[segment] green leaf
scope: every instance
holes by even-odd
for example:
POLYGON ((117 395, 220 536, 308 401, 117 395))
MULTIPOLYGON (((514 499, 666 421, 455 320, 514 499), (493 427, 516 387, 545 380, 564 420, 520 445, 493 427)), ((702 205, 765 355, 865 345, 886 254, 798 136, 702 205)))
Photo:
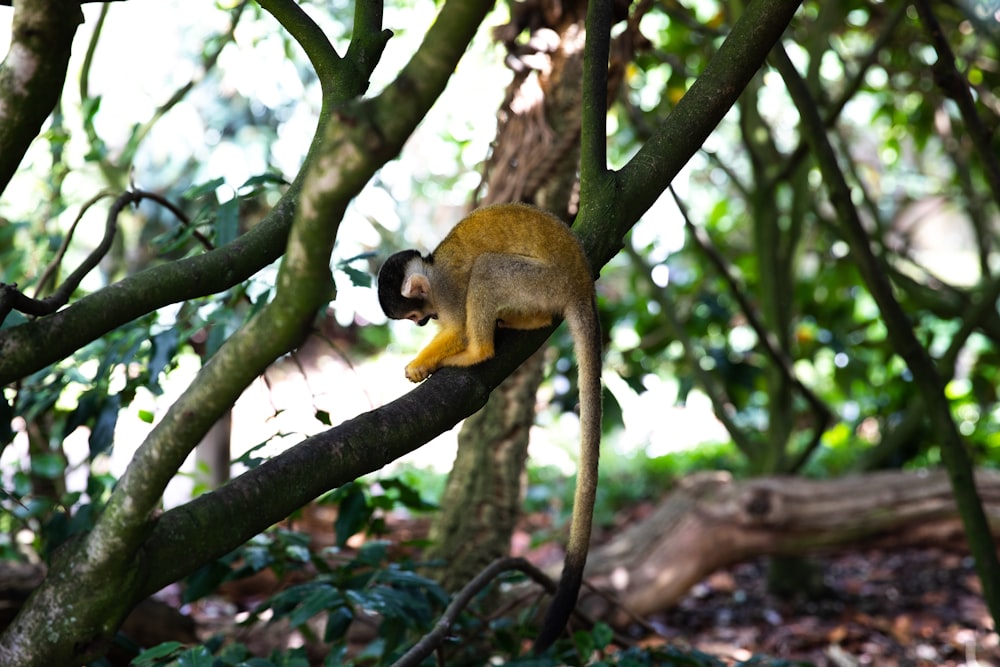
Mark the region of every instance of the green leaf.
POLYGON ((427 501, 422 497, 417 489, 403 480, 398 478, 387 478, 379 481, 379 484, 388 492, 391 490, 395 494, 397 502, 409 509, 420 511, 428 511, 437 509, 437 505, 427 501))
POLYGON ((344 637, 347 631, 354 619, 354 615, 348 606, 342 606, 330 610, 328 614, 324 635, 324 641, 327 643, 332 643, 344 637))
POLYGON ((215 561, 200 568, 187 578, 183 596, 183 602, 188 603, 199 599, 216 590, 221 583, 227 579, 231 572, 230 566, 219 561, 215 561))
POLYGON ((202 646, 197 646, 181 654, 178 658, 177 662, 180 667, 212 667, 214 661, 212 655, 206 647, 202 646))
POLYGON ((244 561, 254 573, 264 569, 273 563, 273 559, 271 553, 267 546, 257 545, 248 545, 241 552, 244 561))
POLYGON ((288 616, 288 621, 293 627, 297 627, 305 623, 314 616, 331 608, 344 606, 344 598, 342 593, 331 586, 327 585, 312 590, 295 610, 288 616))
POLYGON ((247 660, 249 652, 246 646, 240 643, 228 643, 224 646, 215 652, 216 658, 221 661, 225 665, 241 666, 250 664, 247 660))
POLYGON ((349 266, 342 266, 339 267, 342 272, 346 274, 353 285, 361 287, 372 287, 372 275, 366 271, 362 271, 349 266))
POLYGON ((104 401, 93 427, 89 438, 90 452, 91 458, 108 450, 114 441, 114 433, 120 409, 121 400, 119 395, 110 396, 104 401))
POLYGON ((258 657, 254 657, 246 661, 239 663, 239 667, 276 667, 276 663, 266 659, 258 657))
POLYGON ((207 194, 215 193, 213 192, 225 183, 225 179, 220 177, 201 184, 194 185, 183 193, 183 198, 190 200, 197 199, 207 194))
POLYGON ((254 469, 268 459, 264 457, 253 456, 257 451, 267 446, 270 442, 270 438, 254 446, 248 450, 241 456, 234 460, 234 463, 242 464, 249 469, 254 469))
POLYGON ((71 434, 79 427, 90 422, 99 411, 102 400, 106 395, 106 391, 96 388, 86 391, 78 400, 76 408, 72 412, 67 419, 63 428, 63 440, 71 434))
POLYGON ((280 174, 274 173, 266 173, 251 177, 241 185, 239 189, 250 188, 256 188, 257 186, 269 184, 275 184, 284 185, 288 183, 280 174))
POLYGON ((236 239, 239 234, 239 199, 234 196, 220 205, 215 222, 215 243, 216 247, 221 247, 226 245, 236 239))
POLYGON ((155 394, 159 395, 161 391, 159 381, 160 375, 173 361, 178 349, 179 331, 177 327, 172 327, 159 334, 154 335, 150 340, 151 346, 148 362, 148 388, 155 394))
POLYGON ((60 477, 65 469, 66 463, 62 456, 54 453, 45 453, 33 455, 31 459, 31 470, 34 475, 46 479, 56 479, 60 477))
POLYGON ((341 488, 342 493, 338 507, 338 513, 334 525, 337 545, 343 547, 351 536, 362 531, 367 524, 372 512, 367 502, 366 495, 361 485, 354 483, 341 488))
POLYGON ((0 329, 5 329, 15 327, 28 322, 27 317, 16 311, 9 313, 6 319, 0 322, 0 329))
POLYGON ((133 667, 144 667, 161 663, 163 658, 172 658, 185 648, 182 643, 174 641, 169 641, 158 645, 143 651, 133 659, 132 663, 133 667))

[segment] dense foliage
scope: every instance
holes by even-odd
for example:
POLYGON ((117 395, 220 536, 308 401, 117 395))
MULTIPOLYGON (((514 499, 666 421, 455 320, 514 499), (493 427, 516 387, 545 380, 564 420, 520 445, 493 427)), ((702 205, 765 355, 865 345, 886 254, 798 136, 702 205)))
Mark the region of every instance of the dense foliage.
MULTIPOLYGON (((449 600, 430 574, 375 540, 350 556, 310 551, 297 533, 264 529, 331 488, 339 487, 338 544, 355 534, 381 535, 378 520, 390 508, 431 509, 406 483, 385 480, 375 496, 350 481, 410 451, 472 411, 502 376, 431 395, 435 416, 386 411, 397 421, 351 421, 313 388, 308 419, 232 444, 236 472, 254 472, 212 496, 211 466, 181 468, 190 451, 260 373, 312 335, 347 361, 342 372, 385 351, 391 336, 369 290, 382 251, 438 239, 475 188, 507 77, 488 29, 507 15, 503 5, 479 28, 490 2, 444 2, 437 34, 430 33, 436 3, 404 3, 384 9, 267 0, 192 9, 170 2, 154 11, 135 2, 84 5, 85 28, 59 42, 72 53, 67 80, 38 81, 59 101, 39 111, 39 131, 0 116, 0 215, 0 558, 51 563, 59 549, 90 564, 107 548, 121 554, 85 570, 94 581, 113 580, 80 636, 108 638, 134 601, 183 576, 190 603, 224 582, 266 569, 306 568, 314 576, 254 609, 307 632, 318 617, 331 665, 346 660, 348 624, 363 612, 381 614, 380 636, 358 660, 389 662, 436 621, 449 600), (158 519, 164 490, 184 479, 198 500, 158 519), (176 545, 202 520, 211 538, 187 551, 176 545), (259 465, 295 441, 297 453, 259 465)), ((961 452, 982 467, 1000 463, 1000 331, 997 227, 1000 202, 1000 23, 979 4, 804 3, 761 70, 732 91, 737 103, 708 139, 688 149, 679 138, 700 136, 691 118, 725 115, 696 86, 738 80, 753 58, 724 51, 744 19, 780 24, 796 5, 756 2, 636 3, 613 32, 607 150, 614 172, 582 181, 581 235, 602 271, 599 308, 608 339, 606 416, 611 466, 635 467, 611 477, 603 506, 661 495, 673 479, 699 466, 727 467, 746 474, 801 473, 819 476, 946 463, 963 476, 961 452), (663 417, 676 406, 713 412, 712 446, 688 461, 690 441, 663 417), (854 217, 862 243, 844 223, 854 217)), ((607 625, 562 644, 569 663, 712 665, 714 658, 670 652, 602 652, 616 644, 607 625)), ((197 647, 165 645, 142 654, 137 664, 305 664, 302 650, 256 657, 222 640, 197 647)), ((554 428, 575 403, 570 349, 560 333, 545 419, 554 428)), ((498 652, 516 657, 531 625, 527 617, 484 628, 468 613, 454 627, 460 636, 489 633, 498 652)), ((49 21, 59 7, 25 0, 23 9, 0 8, 3 21, 49 21)), ((0 112, 34 113, 2 74, 0 112)), ((603 137, 584 124, 583 175, 603 137)))

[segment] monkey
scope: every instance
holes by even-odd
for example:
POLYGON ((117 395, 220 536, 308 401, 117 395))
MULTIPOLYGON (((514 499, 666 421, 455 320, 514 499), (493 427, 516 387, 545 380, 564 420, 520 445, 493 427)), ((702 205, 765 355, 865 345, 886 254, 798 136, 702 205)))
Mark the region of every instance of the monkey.
POLYGON ((532 650, 537 654, 544 652, 562 633, 576 604, 588 552, 598 478, 598 463, 601 433, 601 332, 596 307, 594 280, 582 245, 570 228, 555 216, 528 204, 509 203, 492 205, 475 210, 455 226, 431 253, 423 257, 418 250, 405 250, 389 257, 379 271, 377 282, 378 299, 383 310, 390 319, 408 319, 422 327, 435 318, 439 331, 405 368, 406 378, 419 383, 442 366, 471 366, 495 356, 494 337, 496 327, 527 330, 551 326, 556 316, 568 322, 577 358, 581 432, 578 473, 570 531, 562 575, 532 650))

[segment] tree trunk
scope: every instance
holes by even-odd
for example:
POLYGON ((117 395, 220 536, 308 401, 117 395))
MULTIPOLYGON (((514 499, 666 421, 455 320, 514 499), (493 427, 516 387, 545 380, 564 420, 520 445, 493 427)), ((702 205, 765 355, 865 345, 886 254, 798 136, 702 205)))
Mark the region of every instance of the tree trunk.
MULTIPOLYGON (((643 617, 675 605, 690 587, 715 570, 756 556, 799 556, 858 548, 862 545, 889 548, 925 543, 962 544, 963 531, 947 476, 943 470, 912 472, 891 471, 820 481, 789 477, 769 477, 735 482, 727 473, 701 473, 684 480, 647 518, 634 524, 605 545, 591 550, 579 609, 592 619, 602 619, 622 627, 634 616, 643 617)), ((977 471, 976 482, 995 535, 1000 531, 1000 471, 977 471)))
POLYGON ((484 408, 466 420, 459 435, 457 456, 440 503, 442 509, 431 529, 427 560, 443 560, 448 566, 431 572, 447 590, 458 590, 495 559, 509 552, 511 535, 520 513, 521 502, 521 479, 527 454, 528 432, 534 418, 534 400, 541 378, 544 347, 524 363, 493 392, 484 408))

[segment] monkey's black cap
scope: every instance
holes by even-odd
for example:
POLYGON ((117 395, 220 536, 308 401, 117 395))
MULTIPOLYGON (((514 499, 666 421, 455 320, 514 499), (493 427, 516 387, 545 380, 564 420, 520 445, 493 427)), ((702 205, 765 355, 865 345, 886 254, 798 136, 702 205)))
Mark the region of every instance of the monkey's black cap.
POLYGON ((421 258, 419 251, 412 249, 399 252, 390 256, 380 268, 377 279, 377 289, 379 302, 386 316, 392 319, 403 319, 409 313, 422 307, 423 303, 420 299, 404 297, 402 293, 402 286, 405 275, 406 266, 411 260, 421 258))

